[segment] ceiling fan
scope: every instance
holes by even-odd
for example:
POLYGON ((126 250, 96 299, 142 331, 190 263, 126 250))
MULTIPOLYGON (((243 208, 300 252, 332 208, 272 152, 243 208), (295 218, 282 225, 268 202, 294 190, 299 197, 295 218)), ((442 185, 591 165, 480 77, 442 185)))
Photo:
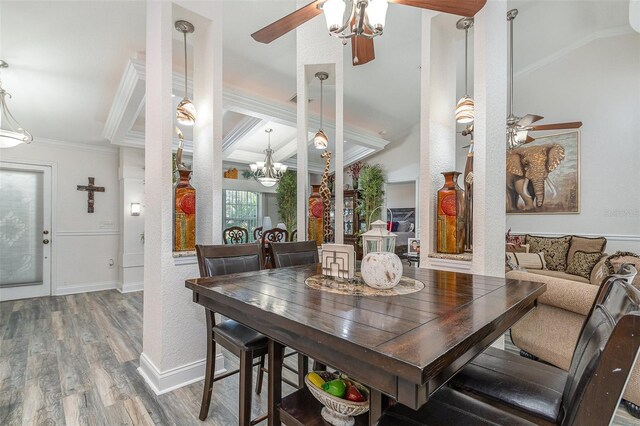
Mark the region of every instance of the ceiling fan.
POLYGON ((528 114, 522 117, 515 116, 513 112, 513 95, 514 97, 513 82, 514 78, 513 73, 513 23, 518 13, 518 9, 512 9, 507 12, 507 19, 509 22, 509 54, 510 58, 509 67, 509 93, 508 104, 509 114, 507 118, 507 148, 510 150, 531 142, 536 140, 528 134, 532 131, 574 129, 582 127, 582 122, 569 122, 552 124, 532 125, 545 117, 532 114, 528 114))
POLYGON ((362 65, 375 59, 373 38, 383 33, 388 2, 426 9, 468 17, 476 14, 485 4, 487 0, 330 0, 315 0, 307 5, 276 21, 255 32, 251 36, 257 41, 267 44, 278 38, 320 14, 324 12, 330 35, 343 39, 345 45, 347 39, 351 39, 353 65, 362 65), (346 4, 350 4, 350 13, 344 20, 346 4))

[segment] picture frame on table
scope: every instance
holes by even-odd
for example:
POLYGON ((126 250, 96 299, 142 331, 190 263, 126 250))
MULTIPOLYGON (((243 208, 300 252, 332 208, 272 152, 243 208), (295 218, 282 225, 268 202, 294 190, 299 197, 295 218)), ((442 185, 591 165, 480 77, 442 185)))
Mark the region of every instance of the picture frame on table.
POLYGON ((408 244, 407 248, 409 256, 410 255, 418 255, 420 252, 420 239, 413 238, 409 238, 408 240, 408 244))

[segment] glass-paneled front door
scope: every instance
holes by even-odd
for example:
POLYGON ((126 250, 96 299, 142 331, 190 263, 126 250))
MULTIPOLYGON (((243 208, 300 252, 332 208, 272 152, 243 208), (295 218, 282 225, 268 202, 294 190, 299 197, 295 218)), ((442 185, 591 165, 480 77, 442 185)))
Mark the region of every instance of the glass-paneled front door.
POLYGON ((0 162, 0 301, 51 295, 51 167, 8 162, 0 162))

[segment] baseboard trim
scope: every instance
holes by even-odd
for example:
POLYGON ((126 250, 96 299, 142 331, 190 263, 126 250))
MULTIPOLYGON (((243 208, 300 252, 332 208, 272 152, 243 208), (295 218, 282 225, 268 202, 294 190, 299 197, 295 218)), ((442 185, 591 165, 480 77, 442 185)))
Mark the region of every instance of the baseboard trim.
POLYGON ((104 282, 99 282, 82 284, 64 287, 60 287, 55 289, 54 294, 58 296, 62 295, 66 295, 99 291, 106 290, 115 289, 119 286, 117 281, 106 281, 104 282))
MULTIPOLYGON (((146 382, 156 395, 161 395, 167 393, 184 386, 197 382, 203 379, 205 374, 205 359, 201 360, 165 371, 161 372, 143 352, 140 357, 140 366, 138 369, 139 374, 144 378, 146 382)), ((226 372, 224 365, 224 356, 221 354, 216 354, 216 366, 223 366, 214 372, 217 375, 226 372)))
POLYGON ((121 288, 119 286, 118 290, 122 293, 128 293, 132 292, 143 291, 144 289, 144 282, 132 282, 134 283, 129 283, 123 284, 121 288))

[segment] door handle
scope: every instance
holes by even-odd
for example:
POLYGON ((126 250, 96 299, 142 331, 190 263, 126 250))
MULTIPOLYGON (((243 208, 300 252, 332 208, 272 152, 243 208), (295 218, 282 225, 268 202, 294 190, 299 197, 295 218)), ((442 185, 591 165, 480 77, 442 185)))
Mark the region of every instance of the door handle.
POLYGON ((44 239, 43 242, 43 244, 49 244, 49 239, 44 239))

